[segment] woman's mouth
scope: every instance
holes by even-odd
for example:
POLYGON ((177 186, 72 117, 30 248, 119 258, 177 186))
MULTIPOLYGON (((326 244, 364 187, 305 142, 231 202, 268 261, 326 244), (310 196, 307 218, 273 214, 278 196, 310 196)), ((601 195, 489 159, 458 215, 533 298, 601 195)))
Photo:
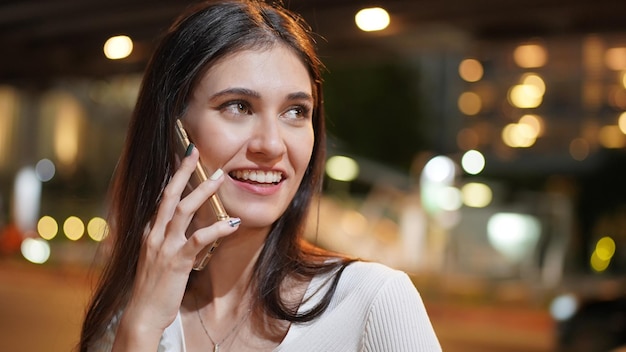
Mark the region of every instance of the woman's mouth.
POLYGON ((282 179, 282 172, 276 171, 250 170, 237 170, 229 173, 230 177, 239 181, 251 183, 262 184, 272 184, 277 185, 282 179))

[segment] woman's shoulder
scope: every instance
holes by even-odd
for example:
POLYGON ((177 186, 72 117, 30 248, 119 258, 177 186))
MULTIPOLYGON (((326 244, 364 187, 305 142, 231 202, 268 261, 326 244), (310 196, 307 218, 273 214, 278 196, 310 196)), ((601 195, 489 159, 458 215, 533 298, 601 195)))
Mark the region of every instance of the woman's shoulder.
POLYGON ((395 269, 381 263, 364 261, 355 261, 346 267, 344 271, 345 279, 347 281, 357 281, 355 282, 363 281, 370 284, 383 283, 390 280, 396 280, 409 279, 407 274, 403 271, 395 269))
POLYGON ((370 300, 382 293, 386 291, 395 291, 395 294, 412 294, 416 292, 416 289, 408 275, 403 271, 395 269, 380 263, 364 261, 356 261, 349 264, 343 271, 339 279, 337 289, 335 295, 337 299, 342 300, 351 297, 360 297, 360 299, 370 300))

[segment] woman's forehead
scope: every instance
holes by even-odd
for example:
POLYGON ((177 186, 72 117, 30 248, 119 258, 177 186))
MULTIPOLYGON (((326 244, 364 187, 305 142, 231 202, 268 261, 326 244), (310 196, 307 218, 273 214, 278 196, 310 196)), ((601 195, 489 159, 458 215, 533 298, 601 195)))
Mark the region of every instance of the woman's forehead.
POLYGON ((292 49, 283 45, 275 45, 270 47, 239 50, 229 54, 212 63, 203 73, 197 88, 203 90, 216 90, 229 88, 235 86, 248 88, 269 89, 291 89, 306 92, 313 96, 314 82, 305 63, 297 53, 292 49))

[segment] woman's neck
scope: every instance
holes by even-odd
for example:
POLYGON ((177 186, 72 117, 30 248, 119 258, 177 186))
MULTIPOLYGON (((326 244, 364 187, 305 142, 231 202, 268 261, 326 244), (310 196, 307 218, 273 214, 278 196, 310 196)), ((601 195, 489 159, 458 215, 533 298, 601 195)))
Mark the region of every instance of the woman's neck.
POLYGON ((204 269, 194 273, 190 289, 195 290, 202 300, 212 302, 217 311, 232 311, 234 307, 241 306, 242 300, 249 301, 249 292, 252 273, 256 262, 259 256, 266 238, 268 230, 261 231, 242 227, 232 235, 224 238, 204 269))

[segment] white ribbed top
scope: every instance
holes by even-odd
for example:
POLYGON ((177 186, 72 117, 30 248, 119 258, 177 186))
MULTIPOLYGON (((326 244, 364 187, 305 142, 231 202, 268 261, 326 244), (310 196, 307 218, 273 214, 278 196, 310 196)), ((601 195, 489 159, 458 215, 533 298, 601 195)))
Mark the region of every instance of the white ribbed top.
MULTIPOLYGON (((326 312, 312 323, 292 326, 285 339, 275 351, 280 352, 360 351, 377 352, 407 352, 426 351, 431 352, 442 351, 420 296, 408 276, 404 273, 376 263, 356 262, 347 267, 342 276, 333 299, 326 312)), ((325 277, 316 277, 307 291, 307 296, 315 292, 329 278, 325 277)), ((300 309, 307 309, 321 297, 323 289, 300 309)))
MULTIPOLYGON (((344 271, 330 305, 323 315, 312 322, 305 324, 292 324, 284 340, 274 351, 279 352, 440 352, 442 350, 431 324, 420 295, 406 274, 378 263, 356 262, 348 266, 344 271)), ((158 352, 185 352, 184 335, 180 313, 174 322, 166 329, 160 342, 158 352)), ((332 274, 313 278, 304 297, 310 298, 299 310, 304 311, 319 301, 332 274)), ((114 318, 109 327, 107 333, 93 351, 110 351, 114 337, 114 332, 118 322, 114 318)))

